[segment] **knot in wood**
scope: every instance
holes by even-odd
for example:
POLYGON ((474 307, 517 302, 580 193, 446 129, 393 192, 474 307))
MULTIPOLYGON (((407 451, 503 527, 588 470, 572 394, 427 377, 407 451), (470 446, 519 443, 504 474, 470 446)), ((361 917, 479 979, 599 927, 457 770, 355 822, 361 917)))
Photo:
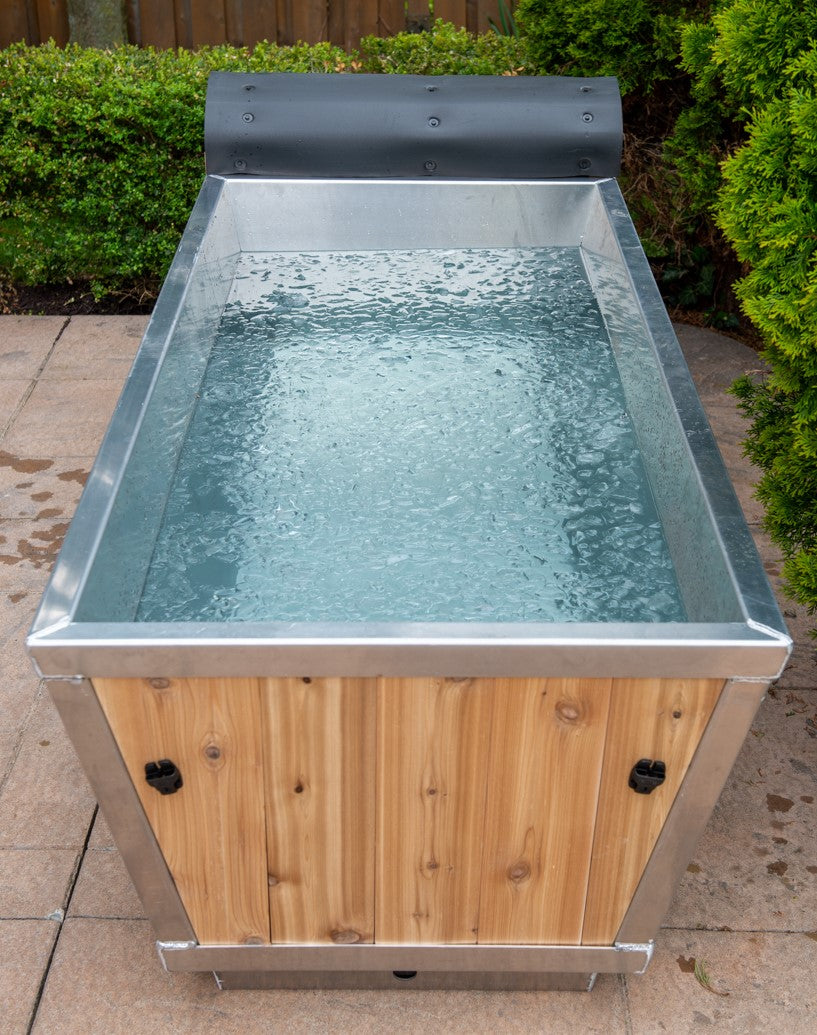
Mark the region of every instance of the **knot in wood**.
POLYGON ((428 870, 435 870, 439 868, 439 864, 436 860, 432 859, 433 860, 429 860, 426 866, 428 870))
POLYGON ((361 941, 361 934, 353 929, 338 929, 330 931, 330 936, 333 943, 340 944, 355 944, 361 941))
POLYGON ((165 678, 151 678, 147 680, 151 688, 159 690, 166 689, 170 686, 170 681, 165 678))
POLYGON ((572 702, 563 699, 556 706, 556 714, 561 721, 568 723, 574 723, 581 718, 581 710, 572 702))
POLYGON ((280 882, 278 877, 273 874, 268 874, 268 885, 271 887, 277 886, 280 882))
POLYGON ((206 758, 212 761, 220 760, 221 756, 221 749, 215 744, 210 743, 204 749, 204 754, 206 758))
POLYGON ((250 946, 256 946, 265 944, 265 940, 261 936, 255 935, 250 935, 244 939, 243 944, 250 946))
POLYGON ((515 883, 520 883, 528 879, 531 873, 530 865, 523 860, 512 865, 508 870, 508 876, 509 880, 515 883))

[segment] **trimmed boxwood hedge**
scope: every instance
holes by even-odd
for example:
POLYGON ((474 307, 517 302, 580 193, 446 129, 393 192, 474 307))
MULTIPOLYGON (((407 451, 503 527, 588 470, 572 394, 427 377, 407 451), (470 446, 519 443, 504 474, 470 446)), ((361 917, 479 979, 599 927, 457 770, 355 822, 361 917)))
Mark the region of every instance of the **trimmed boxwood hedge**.
POLYGON ((203 177, 203 116, 207 77, 212 70, 308 72, 386 72, 516 74, 524 69, 520 42, 490 34, 478 38, 439 21, 430 33, 362 41, 361 52, 350 54, 329 44, 286 46, 262 43, 251 49, 222 46, 193 51, 140 49, 129 45, 109 51, 69 47, 14 45, 0 52, 0 275, 26 285, 86 281, 98 298, 116 291, 155 293, 169 266, 203 177))

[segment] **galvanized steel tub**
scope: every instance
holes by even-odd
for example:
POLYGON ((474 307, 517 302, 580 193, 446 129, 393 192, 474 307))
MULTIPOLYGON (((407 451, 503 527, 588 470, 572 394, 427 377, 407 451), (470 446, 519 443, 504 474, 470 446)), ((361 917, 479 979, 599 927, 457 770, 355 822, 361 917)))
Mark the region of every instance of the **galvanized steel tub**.
POLYGON ((222 987, 589 988, 597 972, 641 972, 650 960, 653 938, 768 686, 782 669, 791 645, 616 182, 620 119, 614 84, 607 80, 473 81, 476 95, 452 78, 287 77, 219 76, 208 100, 208 173, 31 631, 28 648, 54 698, 156 932, 161 959, 170 971, 213 970, 222 987), (685 621, 343 620, 137 621, 140 594, 201 380, 240 258, 251 253, 303 253, 573 248, 602 316, 687 616, 685 621))

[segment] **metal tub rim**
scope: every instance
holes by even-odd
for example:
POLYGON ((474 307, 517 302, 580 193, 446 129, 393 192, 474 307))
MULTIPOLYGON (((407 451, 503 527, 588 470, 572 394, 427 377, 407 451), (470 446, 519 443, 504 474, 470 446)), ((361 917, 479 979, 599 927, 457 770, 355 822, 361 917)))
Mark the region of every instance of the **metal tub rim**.
POLYGON ((791 650, 791 642, 770 589, 667 316, 615 180, 553 181, 310 179, 235 178, 207 176, 149 324, 28 639, 28 649, 43 675, 159 674, 198 675, 382 674, 642 676, 776 678, 791 650), (609 224, 662 376, 675 406, 684 444, 691 455, 737 608, 722 621, 678 623, 556 623, 549 625, 471 623, 428 625, 413 623, 250 624, 78 622, 75 616, 88 574, 165 355, 187 299, 193 270, 207 259, 208 234, 225 200, 265 190, 288 193, 309 187, 309 191, 336 188, 348 197, 371 197, 371 191, 419 190, 430 197, 471 191, 475 197, 498 191, 517 199, 521 192, 571 192, 599 210, 609 224))

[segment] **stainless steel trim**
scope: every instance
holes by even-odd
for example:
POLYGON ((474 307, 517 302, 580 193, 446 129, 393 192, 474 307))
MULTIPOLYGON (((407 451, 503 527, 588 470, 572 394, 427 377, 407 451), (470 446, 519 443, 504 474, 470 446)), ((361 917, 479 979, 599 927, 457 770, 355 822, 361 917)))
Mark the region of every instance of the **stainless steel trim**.
POLYGON ((49 679, 45 681, 104 815, 132 881, 159 938, 169 942, 195 944, 195 935, 155 837, 147 819, 91 683, 84 679, 72 681, 49 679))
POLYGON ((614 946, 418 945, 367 944, 363 945, 272 945, 252 946, 218 945, 183 947, 158 941, 157 950, 167 970, 177 972, 238 970, 248 972, 271 971, 392 971, 397 970, 479 972, 524 972, 544 971, 559 972, 640 973, 648 965, 652 952, 651 944, 618 944, 614 946))
POLYGON ((768 687, 768 682, 729 681, 724 688, 702 737, 616 937, 625 942, 643 941, 655 936, 719 797, 768 687))
POLYGON ((544 635, 521 636, 521 626, 510 626, 500 636, 475 625, 458 635, 435 634, 402 626, 392 636, 363 625, 352 632, 340 627, 319 634, 270 637, 268 626, 253 637, 249 628, 199 625, 194 627, 120 626, 115 629, 88 625, 67 626, 52 633, 31 635, 27 647, 44 673, 55 675, 77 670, 91 676, 290 676, 306 674, 332 676, 512 676, 718 678, 774 678, 789 655, 788 641, 776 636, 754 634, 744 626, 706 627, 700 640, 694 639, 695 627, 677 626, 675 639, 669 636, 667 626, 630 626, 619 630, 614 626, 550 627, 544 635))

